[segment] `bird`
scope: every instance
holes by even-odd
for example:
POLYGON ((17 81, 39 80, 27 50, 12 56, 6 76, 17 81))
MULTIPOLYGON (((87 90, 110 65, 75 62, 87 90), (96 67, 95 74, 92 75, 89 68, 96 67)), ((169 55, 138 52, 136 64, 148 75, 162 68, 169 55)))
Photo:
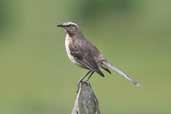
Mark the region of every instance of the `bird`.
POLYGON ((120 75, 125 78, 133 84, 137 86, 140 86, 139 81, 138 81, 134 79, 129 75, 109 62, 98 49, 96 46, 87 39, 81 30, 79 25, 77 23, 71 22, 65 22, 61 24, 57 24, 57 27, 63 28, 66 34, 65 37, 65 46, 66 52, 68 56, 72 63, 73 63, 80 67, 88 70, 88 72, 83 76, 81 78, 79 81, 79 82, 84 80, 86 77, 88 81, 89 80, 95 72, 102 77, 106 76, 103 74, 102 69, 110 74, 111 74, 111 71, 109 70, 112 70, 119 74, 120 75))

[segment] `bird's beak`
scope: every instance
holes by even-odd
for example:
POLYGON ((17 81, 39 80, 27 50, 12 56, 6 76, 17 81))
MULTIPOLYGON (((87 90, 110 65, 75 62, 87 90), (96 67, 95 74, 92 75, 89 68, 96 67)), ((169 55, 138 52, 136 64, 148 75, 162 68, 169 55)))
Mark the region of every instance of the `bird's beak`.
POLYGON ((61 28, 65 27, 63 24, 58 24, 55 26, 59 27, 63 27, 61 28))

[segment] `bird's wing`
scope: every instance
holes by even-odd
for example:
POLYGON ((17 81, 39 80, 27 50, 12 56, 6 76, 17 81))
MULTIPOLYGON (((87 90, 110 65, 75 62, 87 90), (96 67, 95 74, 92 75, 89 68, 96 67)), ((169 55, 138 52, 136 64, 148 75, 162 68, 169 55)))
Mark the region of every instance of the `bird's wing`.
POLYGON ((80 44, 70 45, 69 44, 70 51, 72 56, 74 56, 75 60, 82 65, 91 70, 96 72, 102 76, 104 77, 104 75, 100 70, 96 62, 92 53, 90 49, 86 47, 85 46, 84 41, 83 44, 79 45, 80 44))

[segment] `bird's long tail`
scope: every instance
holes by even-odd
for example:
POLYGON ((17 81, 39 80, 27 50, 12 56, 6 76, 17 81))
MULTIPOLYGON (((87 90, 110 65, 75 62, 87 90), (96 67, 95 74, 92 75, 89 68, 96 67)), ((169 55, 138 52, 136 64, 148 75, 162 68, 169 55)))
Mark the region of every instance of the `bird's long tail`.
POLYGON ((138 81, 133 79, 132 77, 128 75, 118 68, 113 65, 107 61, 105 60, 106 61, 102 61, 102 65, 103 64, 109 68, 113 70, 128 80, 133 84, 136 86, 140 86, 139 82, 138 81))

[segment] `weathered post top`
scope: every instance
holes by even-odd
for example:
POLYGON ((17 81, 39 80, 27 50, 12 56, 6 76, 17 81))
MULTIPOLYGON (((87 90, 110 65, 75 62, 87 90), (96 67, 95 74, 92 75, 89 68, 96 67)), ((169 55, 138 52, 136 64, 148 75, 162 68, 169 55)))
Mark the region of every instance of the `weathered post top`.
POLYGON ((79 89, 77 94, 74 106, 71 114, 101 114, 99 108, 98 100, 95 95, 93 89, 91 87, 90 82, 86 81, 81 81, 79 85, 79 89))

